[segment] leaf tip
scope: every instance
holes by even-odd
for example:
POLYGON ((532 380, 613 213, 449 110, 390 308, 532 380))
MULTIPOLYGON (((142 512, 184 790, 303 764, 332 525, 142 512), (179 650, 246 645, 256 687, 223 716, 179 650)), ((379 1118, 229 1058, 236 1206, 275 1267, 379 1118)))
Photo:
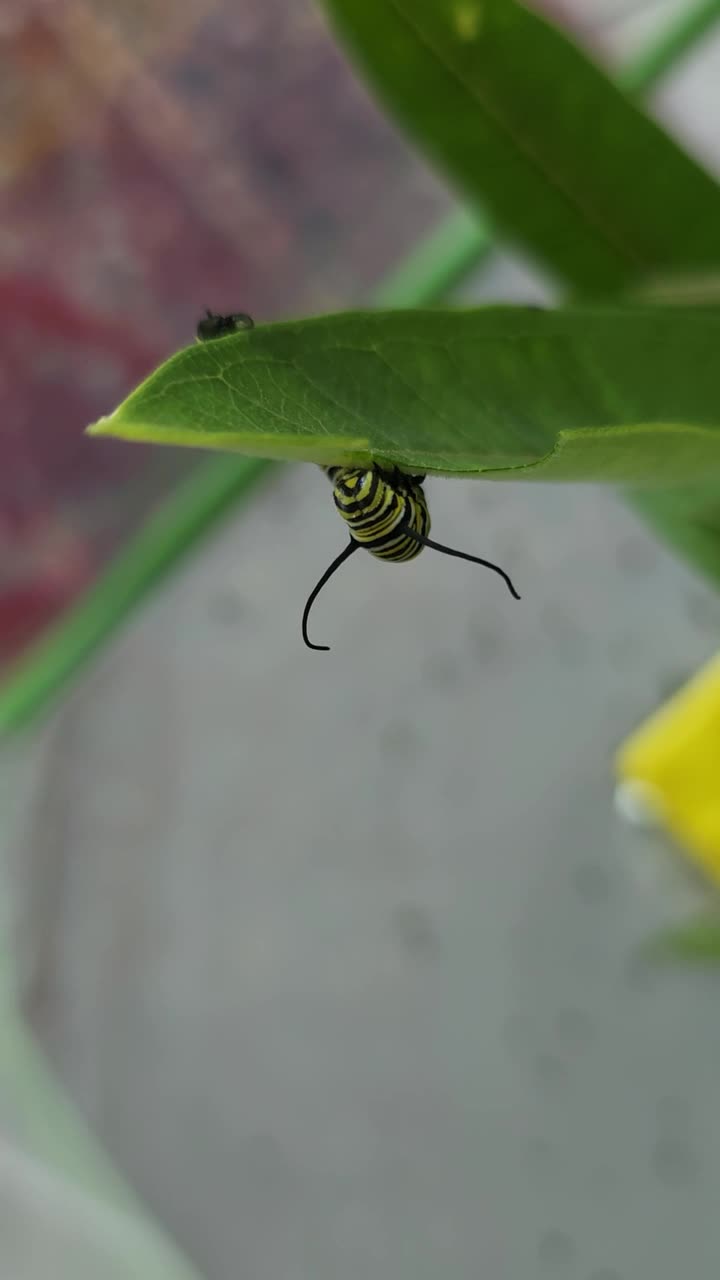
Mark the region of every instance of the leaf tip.
POLYGON ((88 425, 85 429, 85 434, 89 436, 111 436, 115 434, 112 424, 115 414, 101 416, 98 420, 88 425))

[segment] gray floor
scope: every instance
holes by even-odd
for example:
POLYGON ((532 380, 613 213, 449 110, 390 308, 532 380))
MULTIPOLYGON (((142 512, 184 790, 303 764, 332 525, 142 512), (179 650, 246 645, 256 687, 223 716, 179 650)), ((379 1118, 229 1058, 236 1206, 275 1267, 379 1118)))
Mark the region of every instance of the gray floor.
POLYGON ((313 629, 333 653, 308 654, 299 643, 298 619, 306 590, 342 540, 324 477, 307 467, 282 472, 133 623, 57 717, 44 742, 43 781, 19 853, 27 886, 25 936, 39 941, 26 977, 26 999, 60 1074, 124 1171, 210 1280, 358 1280, 365 1276, 522 1278, 555 1274, 583 1279, 714 1280, 720 1255, 717 977, 639 966, 636 948, 661 920, 687 910, 684 896, 666 882, 661 850, 623 828, 612 812, 611 752, 629 729, 717 646, 720 601, 658 547, 609 491, 435 481, 431 492, 437 537, 501 559, 524 593, 518 605, 487 572, 427 553, 405 568, 356 557, 319 603, 313 629))

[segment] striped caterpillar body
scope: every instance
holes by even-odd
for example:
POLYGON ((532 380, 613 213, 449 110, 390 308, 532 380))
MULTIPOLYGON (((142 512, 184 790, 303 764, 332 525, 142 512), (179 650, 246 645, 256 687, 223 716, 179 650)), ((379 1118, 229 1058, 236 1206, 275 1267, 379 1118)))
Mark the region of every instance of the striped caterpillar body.
POLYGON ((421 552, 423 543, 408 535, 408 530, 425 537, 429 535, 431 522, 426 498, 422 488, 423 476, 409 476, 397 471, 387 472, 374 465, 368 468, 346 468, 336 466, 322 468, 332 482, 334 503, 355 542, 379 558, 394 562, 404 562, 414 558, 421 552))
MULTIPOLYGON (((313 644, 308 637, 307 625, 311 608, 317 596, 332 575, 357 549, 364 549, 380 559, 399 563, 414 559, 425 547, 487 567, 503 578, 512 596, 520 599, 508 575, 498 566, 486 560, 442 545, 429 539, 431 523, 427 501, 423 488, 424 476, 407 474, 396 468, 387 469, 373 463, 364 467, 322 466, 333 487, 333 500, 350 536, 349 542, 324 573, 308 598, 303 614, 301 628, 304 642, 310 649, 327 651, 330 647, 313 644)), ((220 315, 207 310, 197 327, 196 335, 199 341, 212 340, 254 327, 252 318, 244 313, 220 315)))

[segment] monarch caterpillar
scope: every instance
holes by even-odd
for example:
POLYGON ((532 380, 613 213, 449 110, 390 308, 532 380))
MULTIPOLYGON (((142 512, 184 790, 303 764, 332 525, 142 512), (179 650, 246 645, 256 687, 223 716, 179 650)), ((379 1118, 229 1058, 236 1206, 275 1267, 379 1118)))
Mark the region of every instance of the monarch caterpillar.
MULTIPOLYGON (((487 567, 502 577, 514 599, 521 599, 510 578, 503 569, 489 561, 439 544, 428 537, 431 525, 427 500, 423 489, 424 475, 408 475, 397 468, 389 469, 373 464, 362 467, 322 466, 333 486, 333 501, 350 534, 350 541, 325 571, 307 599, 301 622, 302 636, 307 648, 329 652, 329 646, 313 644, 309 639, 307 625, 312 605, 325 584, 352 554, 362 547, 380 559, 394 562, 404 562, 415 558, 425 547, 487 567)), ((254 327, 252 318, 242 312, 219 316, 208 310, 197 326, 196 337, 202 342, 254 327)))

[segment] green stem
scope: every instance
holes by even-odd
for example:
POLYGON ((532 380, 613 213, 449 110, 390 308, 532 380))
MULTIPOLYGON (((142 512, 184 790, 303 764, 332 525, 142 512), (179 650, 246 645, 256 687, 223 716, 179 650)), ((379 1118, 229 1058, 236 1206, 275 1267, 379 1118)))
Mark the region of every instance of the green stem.
POLYGON ((396 269, 389 274, 373 293, 372 304, 384 308, 413 307, 445 297, 493 247, 493 236, 489 225, 482 220, 479 214, 461 209, 451 214, 411 250, 396 269))
POLYGON ((224 457, 204 461, 147 522, 74 608, 58 623, 10 670, 8 681, 0 692, 0 733, 17 729, 38 713, 133 608, 229 507, 251 489, 271 464, 255 459, 224 457))
POLYGON ((647 92, 667 73, 676 67, 685 55, 690 52, 720 18, 720 0, 699 0, 699 2, 686 8, 652 44, 617 74, 618 83, 629 93, 647 92))
MULTIPOLYGON (((152 586, 162 579, 201 536, 237 499, 248 493, 271 464, 229 456, 204 462, 126 547, 80 603, 45 635, 9 672, 0 694, 0 734, 18 730, 42 711, 92 653, 121 622, 152 586)), ((453 213, 414 249, 374 293, 372 303, 384 307, 418 306, 439 300, 490 252, 493 243, 491 231, 478 215, 461 211, 453 213)), ((618 81, 631 93, 647 91, 689 51, 720 17, 720 0, 702 0, 682 14, 654 44, 618 74, 618 81)))

